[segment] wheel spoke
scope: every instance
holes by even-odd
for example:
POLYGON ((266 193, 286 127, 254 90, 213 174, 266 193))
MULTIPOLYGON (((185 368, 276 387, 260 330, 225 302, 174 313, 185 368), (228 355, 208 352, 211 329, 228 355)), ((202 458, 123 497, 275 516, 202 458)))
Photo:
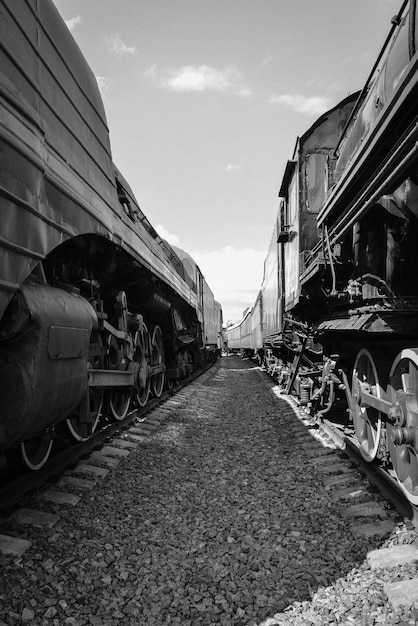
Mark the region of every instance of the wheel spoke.
POLYGON ((87 391, 86 396, 82 405, 79 409, 76 414, 66 419, 65 423, 68 432, 74 440, 79 442, 87 440, 95 431, 97 427, 101 413, 103 404, 103 391, 98 389, 91 388, 87 391))
MULTIPOLYGON (((100 389, 88 388, 83 401, 77 412, 65 420, 65 429, 72 439, 79 442, 87 440, 95 431, 98 425, 103 405, 104 392, 100 389)), ((91 354, 88 365, 88 369, 101 369, 104 367, 103 344, 101 336, 97 331, 93 330, 90 344, 91 354)))
POLYGON ((418 444, 415 434, 418 428, 418 349, 408 349, 401 351, 396 357, 391 368, 388 394, 393 405, 395 418, 387 424, 388 438, 388 444, 391 461, 399 484, 409 501, 413 504, 418 504, 418 444))
POLYGON ((114 420, 119 421, 123 420, 126 416, 128 412, 130 404, 131 399, 131 395, 129 391, 119 390, 114 390, 109 392, 109 405, 110 413, 114 420))
POLYGON ((20 444, 20 453, 23 464, 30 470, 38 470, 45 465, 50 455, 53 443, 53 432, 50 430, 39 434, 25 441, 20 444))
POLYGON ((381 429, 381 416, 380 412, 373 408, 362 404, 360 396, 361 388, 365 388, 371 394, 379 398, 382 396, 382 390, 378 378, 377 369, 372 356, 368 350, 363 349, 358 352, 353 371, 352 384, 352 393, 355 400, 353 404, 352 414, 353 424, 363 458, 370 463, 376 456, 379 444, 381 429))
POLYGON ((136 378, 136 383, 135 387, 136 391, 135 396, 138 403, 141 407, 145 406, 148 400, 151 382, 150 380, 148 368, 150 363, 151 354, 149 333, 145 324, 143 324, 141 328, 136 332, 134 344, 134 360, 138 366, 136 378))
MULTIPOLYGON (((164 365, 164 349, 162 332, 160 326, 155 326, 152 332, 151 345, 152 350, 151 359, 151 365, 155 367, 156 366, 164 365)), ((165 373, 164 371, 153 375, 151 381, 152 391, 156 397, 160 397, 162 393, 164 385, 165 373)))

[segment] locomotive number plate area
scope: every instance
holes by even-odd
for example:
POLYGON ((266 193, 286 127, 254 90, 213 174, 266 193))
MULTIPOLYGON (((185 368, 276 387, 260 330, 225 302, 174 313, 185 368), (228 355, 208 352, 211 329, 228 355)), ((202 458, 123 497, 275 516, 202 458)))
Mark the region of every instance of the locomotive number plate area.
POLYGON ((48 345, 48 355, 51 360, 80 358, 86 355, 89 342, 90 330, 83 328, 75 328, 69 327, 51 326, 49 330, 48 345))

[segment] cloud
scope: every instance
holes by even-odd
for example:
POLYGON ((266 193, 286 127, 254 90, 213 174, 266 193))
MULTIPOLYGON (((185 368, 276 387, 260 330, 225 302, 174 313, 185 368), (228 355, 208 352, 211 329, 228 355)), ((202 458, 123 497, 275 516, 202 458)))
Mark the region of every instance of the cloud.
POLYGON ((277 55, 269 55, 262 61, 261 66, 264 67, 269 64, 274 60, 275 60, 276 56, 277 55))
POLYGON ((184 67, 179 70, 170 70, 170 76, 166 81, 166 85, 174 91, 204 91, 208 90, 217 91, 229 91, 239 78, 239 72, 231 66, 222 72, 207 66, 203 65, 199 67, 189 66, 184 67))
POLYGON ((76 27, 78 25, 81 23, 81 18, 80 16, 76 16, 65 21, 67 28, 71 31, 73 31, 76 27))
POLYGON ((299 113, 306 114, 315 117, 325 112, 331 107, 333 102, 331 98, 324 96, 313 96, 309 97, 307 96, 286 94, 281 96, 273 95, 268 101, 268 103, 287 107, 299 113))
POLYGON ((159 223, 156 227, 156 231, 157 231, 161 238, 165 239, 168 243, 172 245, 179 246, 179 241, 180 243, 179 237, 170 233, 160 224, 159 223))
MULTIPOLYGON (((326 88, 326 92, 331 98, 330 94, 334 94, 338 95, 346 91, 346 86, 337 81, 331 82, 327 81, 326 88)), ((321 91, 325 91, 323 78, 312 78, 306 81, 306 87, 312 90, 321 91)))
MULTIPOLYGON (((261 251, 251 248, 238 249, 232 246, 226 246, 218 250, 214 250, 206 252, 186 250, 198 265, 215 298, 222 305, 224 322, 231 321, 235 322, 240 320, 245 309, 253 306, 260 289, 263 277, 264 261, 266 257, 266 250, 261 251)), ((160 224, 155 227, 158 234, 172 245, 183 247, 178 236, 170 233, 160 224)))
POLYGON ((261 286, 263 274, 263 269, 266 252, 250 248, 237 249, 232 246, 226 246, 220 250, 205 252, 191 251, 191 255, 200 268, 217 301, 222 305, 224 321, 240 321, 243 311, 248 307, 252 307, 261 286))
POLYGON ((159 79, 159 71, 157 65, 154 64, 145 70, 144 75, 147 78, 151 80, 155 83, 158 83, 159 79))
POLYGON ((152 65, 144 74, 161 87, 176 92, 202 92, 206 91, 229 92, 245 97, 252 95, 251 90, 243 84, 241 73, 236 67, 230 66, 221 71, 206 65, 202 65, 198 67, 191 65, 186 66, 177 69, 171 68, 164 70, 158 70, 157 65, 152 65))
POLYGON ((242 169, 242 164, 236 164, 228 163, 226 166, 226 170, 227 172, 238 171, 242 169))
POLYGON ((242 97, 250 97, 253 95, 253 91, 249 88, 248 87, 244 87, 240 89, 239 88, 236 94, 242 97))
POLYGON ((127 54, 138 54, 138 50, 133 46, 129 47, 121 40, 120 35, 116 33, 116 34, 105 38, 106 43, 109 51, 116 54, 119 58, 127 54))

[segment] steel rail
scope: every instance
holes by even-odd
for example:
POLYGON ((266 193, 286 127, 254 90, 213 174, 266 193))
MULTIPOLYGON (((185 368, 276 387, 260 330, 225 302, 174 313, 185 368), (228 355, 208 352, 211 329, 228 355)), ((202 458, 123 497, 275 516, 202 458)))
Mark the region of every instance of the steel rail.
POLYGON ((396 479, 389 471, 376 463, 367 462, 361 455, 359 447, 356 443, 354 437, 341 432, 341 429, 328 419, 326 420, 321 420, 321 425, 327 433, 334 441, 340 449, 356 467, 361 474, 365 475, 367 479, 393 507, 401 517, 409 519, 414 526, 418 531, 418 508, 410 503, 400 488, 396 479))
MULTIPOLYGON (((146 424, 146 414, 162 404, 168 399, 175 396, 177 392, 204 374, 214 366, 215 362, 180 382, 175 388, 166 391, 158 398, 151 399, 145 406, 132 411, 122 420, 111 423, 107 426, 97 431, 86 441, 72 444, 59 451, 50 458, 44 467, 39 470, 18 475, 9 473, 9 478, 3 476, 4 483, 0 487, 0 520, 6 518, 23 497, 33 491, 40 488, 51 479, 55 478, 82 459, 88 457, 94 449, 100 449, 108 439, 113 437, 120 432, 126 431, 139 419, 146 424)), ((4 468, 0 473, 0 479, 4 473, 4 468)))

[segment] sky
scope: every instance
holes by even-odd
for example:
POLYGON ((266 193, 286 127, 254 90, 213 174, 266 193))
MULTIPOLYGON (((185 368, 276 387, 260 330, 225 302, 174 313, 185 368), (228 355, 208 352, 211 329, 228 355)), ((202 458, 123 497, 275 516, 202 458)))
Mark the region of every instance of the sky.
POLYGON ((303 134, 321 114, 363 86, 390 29, 390 19, 400 10, 401 0, 53 0, 97 78, 104 101, 114 161, 129 182, 144 213, 162 237, 187 251, 196 261, 223 310, 224 322, 238 321, 247 307, 251 307, 261 286, 264 264, 278 208, 278 193, 287 160, 292 158, 297 137, 303 134))

